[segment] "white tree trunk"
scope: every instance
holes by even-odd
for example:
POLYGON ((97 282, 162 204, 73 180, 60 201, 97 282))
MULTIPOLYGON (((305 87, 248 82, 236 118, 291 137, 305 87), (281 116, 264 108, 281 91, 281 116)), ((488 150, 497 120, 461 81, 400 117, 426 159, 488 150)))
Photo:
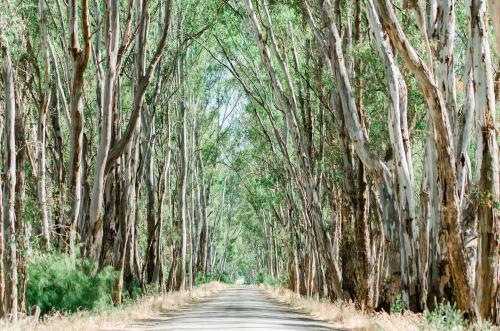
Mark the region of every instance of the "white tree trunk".
POLYGON ((40 209, 42 229, 42 235, 46 249, 50 251, 50 233, 49 231, 50 217, 48 209, 49 205, 47 200, 46 179, 46 131, 47 115, 51 97, 50 88, 50 72, 49 49, 48 36, 46 23, 47 19, 47 9, 45 5, 45 0, 39 0, 40 27, 42 40, 42 44, 44 48, 44 73, 43 78, 44 82, 42 91, 43 95, 41 107, 39 114, 38 141, 39 146, 37 156, 37 175, 38 179, 37 183, 38 195, 38 201, 40 209))
POLYGON ((495 320, 499 318, 499 304, 498 300, 499 290, 500 265, 499 261, 500 225, 497 206, 500 196, 498 157, 498 149, 496 133, 496 120, 495 97, 489 40, 489 27, 486 8, 486 0, 471 0, 469 6, 473 55, 474 96, 477 122, 477 168, 479 192, 477 197, 479 205, 478 222, 478 240, 476 274, 476 293, 481 317, 495 320))
POLYGON ((393 53, 380 23, 372 1, 370 1, 367 8, 368 17, 371 29, 374 33, 381 57, 385 67, 390 94, 389 133, 395 160, 396 173, 399 189, 399 197, 398 201, 400 213, 401 257, 401 264, 404 287, 403 293, 406 305, 410 307, 410 296, 414 304, 418 303, 417 283, 418 279, 417 263, 418 259, 417 247, 418 237, 416 226, 416 204, 414 194, 413 170, 411 164, 411 157, 406 116, 407 102, 407 90, 405 81, 398 67, 393 53))
POLYGON ((119 24, 119 13, 120 9, 118 0, 107 0, 108 23, 107 24, 109 30, 106 33, 106 38, 107 54, 106 58, 107 64, 107 69, 104 86, 104 93, 102 105, 102 123, 100 135, 100 141, 97 153, 89 214, 88 250, 88 255, 96 260, 99 253, 102 240, 102 219, 100 215, 101 207, 103 200, 105 173, 105 168, 111 141, 112 125, 113 101, 117 61, 118 52, 119 24))
MULTIPOLYGON (((436 30, 434 34, 438 36, 435 52, 437 57, 436 68, 434 72, 436 79, 436 83, 445 101, 453 134, 457 135, 457 131, 455 129, 457 113, 456 88, 455 78, 454 57, 455 19, 455 0, 438 0, 438 12, 441 14, 436 17, 436 30)), ((454 141, 456 146, 456 135, 454 141)))
POLYGON ((382 25, 395 47, 400 53, 403 60, 415 77, 424 95, 428 112, 432 121, 434 139, 437 151, 437 167, 439 175, 439 181, 441 212, 441 230, 447 242, 451 274, 453 278, 454 292, 457 299, 458 307, 468 313, 471 320, 478 318, 478 314, 474 292, 466 274, 467 267, 461 228, 461 215, 460 204, 457 192, 456 166, 453 145, 453 137, 444 99, 437 86, 429 69, 422 59, 409 42, 404 33, 394 12, 392 4, 389 0, 376 0, 377 8, 382 25))

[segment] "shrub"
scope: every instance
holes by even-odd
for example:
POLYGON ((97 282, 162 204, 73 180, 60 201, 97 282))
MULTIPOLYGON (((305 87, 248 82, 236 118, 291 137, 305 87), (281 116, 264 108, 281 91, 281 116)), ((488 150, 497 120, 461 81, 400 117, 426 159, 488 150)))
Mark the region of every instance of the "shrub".
POLYGON ((144 296, 155 294, 159 293, 160 290, 157 284, 150 284, 143 288, 142 289, 141 285, 138 280, 134 278, 131 283, 127 284, 122 291, 122 302, 124 303, 136 301, 144 296))
POLYGON ((395 302, 390 308, 390 313, 393 314, 401 313, 405 307, 405 304, 401 293, 396 296, 396 298, 395 302))
POLYGON ((267 274, 264 272, 266 271, 260 270, 257 275, 255 282, 258 284, 263 284, 265 281, 267 277, 267 274))
POLYGON ((441 330, 451 331, 456 330, 464 330, 467 324, 465 320, 461 311, 456 308, 455 304, 451 305, 448 303, 441 303, 431 312, 426 312, 426 318, 428 322, 432 329, 441 330))
POLYGON ((222 271, 224 272, 220 273, 219 281, 226 284, 234 284, 234 281, 226 271, 222 271))
POLYGON ((234 281, 229 275, 226 271, 219 272, 215 271, 211 271, 210 273, 206 275, 198 274, 195 280, 195 286, 198 286, 204 284, 209 283, 213 281, 218 281, 227 284, 234 284, 234 281))
POLYGON ((217 279, 217 275, 215 273, 211 272, 210 274, 204 275, 200 273, 197 276, 195 280, 195 286, 197 286, 208 283, 217 279))
POLYGON ((273 286, 281 285, 283 283, 278 278, 274 278, 268 275, 266 271, 261 269, 257 275, 255 282, 257 284, 263 284, 273 286))
POLYGON ((72 312, 84 309, 89 310, 97 310, 112 305, 111 291, 114 274, 111 268, 107 268, 93 276, 95 265, 91 262, 85 259, 79 258, 72 259, 66 255, 60 254, 43 254, 32 257, 28 263, 28 283, 26 297, 27 297, 28 307, 30 311, 36 304, 40 309, 42 315, 53 311, 72 312))

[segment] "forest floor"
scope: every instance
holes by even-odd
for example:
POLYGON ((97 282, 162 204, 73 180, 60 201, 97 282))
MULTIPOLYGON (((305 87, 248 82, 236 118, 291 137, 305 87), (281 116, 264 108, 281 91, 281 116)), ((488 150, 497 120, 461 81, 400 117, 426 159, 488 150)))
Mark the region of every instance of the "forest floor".
POLYGON ((227 287, 227 285, 217 282, 212 282, 192 289, 191 291, 175 292, 162 295, 156 295, 140 299, 131 303, 116 308, 112 308, 103 312, 82 312, 65 315, 54 315, 39 321, 34 321, 31 316, 14 324, 0 325, 0 330, 25 331, 82 331, 105 330, 128 330, 128 326, 140 320, 144 320, 156 318, 160 314, 171 311, 194 304, 205 298, 213 296, 227 287))

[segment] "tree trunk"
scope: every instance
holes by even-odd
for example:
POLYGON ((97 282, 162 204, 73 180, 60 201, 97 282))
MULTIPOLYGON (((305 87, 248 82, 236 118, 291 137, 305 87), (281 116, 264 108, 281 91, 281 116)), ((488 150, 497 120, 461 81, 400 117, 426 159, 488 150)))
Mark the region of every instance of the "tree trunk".
POLYGON ((460 224, 461 216, 459 201, 457 191, 457 184, 452 132, 445 103, 428 68, 410 44, 402 31, 391 4, 388 0, 377 0, 377 8, 383 28, 396 48, 400 53, 404 61, 414 75, 424 95, 429 114, 432 120, 433 136, 438 154, 437 166, 439 175, 440 203, 442 207, 441 218, 441 230, 446 239, 451 272, 453 278, 454 290, 459 308, 468 313, 470 319, 475 321, 478 317, 475 295, 464 271, 467 270, 460 224))
POLYGON ((38 180, 37 184, 38 194, 38 201, 40 210, 42 227, 42 236, 46 250, 50 250, 50 241, 49 216, 46 186, 46 142, 47 120, 47 115, 50 103, 51 96, 51 92, 49 84, 51 79, 49 78, 50 72, 49 49, 47 26, 47 11, 44 0, 40 0, 39 3, 40 25, 40 30, 42 42, 44 49, 44 70, 43 81, 44 79, 42 101, 40 107, 39 116, 38 139, 39 146, 37 156, 37 172, 38 180))
MULTIPOLYGON (((7 316, 7 312, 5 308, 6 297, 5 296, 5 281, 6 277, 5 260, 5 249, 4 214, 3 195, 4 189, 3 176, 0 175, 0 320, 7 316)), ((4 124, 4 117, 0 115, 0 167, 3 168, 4 160, 3 146, 4 124)), ((1 46, 3 44, 4 36, 0 35, 1 46)), ((5 55, 3 45, 2 48, 2 57, 6 56, 5 55)), ((4 114, 5 109, 0 105, 0 109, 4 114)), ((2 70, 2 78, 4 74, 4 70, 2 70)), ((7 96, 8 90, 5 90, 7 96)))
MULTIPOLYGON (((187 205, 186 200, 187 178, 187 149, 186 142, 187 138, 186 133, 187 118, 186 113, 186 107, 185 103, 182 99, 179 103, 179 116, 180 124, 178 133, 179 141, 179 167, 178 190, 178 208, 179 218, 180 254, 180 264, 177 270, 177 290, 184 290, 186 287, 186 278, 187 246, 187 205)), ((184 73, 182 59, 179 62, 178 72, 180 81, 178 86, 182 86, 183 73, 184 73)))
POLYGON ((118 51, 119 25, 119 15, 120 9, 118 0, 107 0, 106 5, 108 22, 107 23, 108 29, 105 37, 107 53, 106 55, 107 69, 104 86, 104 94, 102 102, 102 122, 100 134, 100 142, 97 152, 92 189, 92 194, 89 213, 89 230, 87 241, 87 255, 96 260, 100 251, 102 243, 102 225, 103 221, 100 213, 102 206, 104 189, 105 167, 111 142, 112 132, 112 116, 114 104, 114 92, 118 51))
POLYGON ((78 23, 77 14, 79 6, 76 0, 72 0, 69 7, 70 19, 70 32, 72 64, 73 68, 71 83, 70 103, 71 123, 71 145, 69 168, 70 170, 67 185, 67 203, 70 207, 65 219, 65 223, 63 229, 63 238, 62 247, 64 251, 74 254, 75 244, 75 227, 77 224, 81 209, 82 191, 82 173, 83 151, 83 102, 84 72, 90 59, 90 38, 89 15, 88 0, 81 0, 81 16, 83 35, 84 48, 81 50, 78 33, 78 23))
POLYGON ((7 253, 4 257, 5 271, 5 296, 4 294, 5 314, 13 321, 17 321, 18 317, 18 298, 17 291, 18 281, 17 258, 16 227, 15 211, 16 195, 16 140, 15 136, 16 116, 16 104, 15 89, 13 71, 9 48, 6 37, 0 34, 0 45, 2 50, 3 64, 3 77, 5 96, 5 151, 6 161, 4 190, 5 194, 3 204, 3 227, 5 242, 7 253))
POLYGON ((500 235, 500 227, 498 209, 498 203, 500 196, 498 157, 498 152, 495 117, 496 112, 495 103, 495 97, 489 39, 486 0, 471 0, 470 7, 470 19, 473 54, 472 58, 474 83, 474 96, 477 121, 477 158, 479 192, 477 197, 479 206, 478 217, 478 239, 476 273, 476 293, 481 317, 487 319, 498 322, 500 318, 499 284, 500 270, 500 257, 499 253, 500 235))
POLYGON ((15 89, 16 104, 15 133, 16 159, 16 175, 15 198, 15 222, 17 246, 16 260, 18 276, 18 301, 19 313, 26 313, 26 296, 27 276, 26 253, 29 252, 29 234, 28 229, 29 225, 25 221, 24 217, 26 194, 26 168, 27 144, 25 134, 24 121, 26 116, 24 108, 25 100, 21 94, 18 85, 15 89))

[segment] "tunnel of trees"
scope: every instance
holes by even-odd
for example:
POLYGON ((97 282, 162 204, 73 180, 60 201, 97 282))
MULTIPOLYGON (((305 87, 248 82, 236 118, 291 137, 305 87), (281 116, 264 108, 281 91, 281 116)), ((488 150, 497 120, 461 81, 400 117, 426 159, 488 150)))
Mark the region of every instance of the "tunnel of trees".
POLYGON ((0 213, 0 318, 16 319, 31 313, 30 288, 36 264, 51 256, 68 259, 93 276, 112 270, 111 294, 114 304, 120 304, 128 291, 154 287, 161 291, 182 290, 209 279, 255 282, 263 278, 273 279, 300 294, 336 300, 352 300, 364 310, 390 309, 399 296, 408 310, 423 311, 443 300, 456 303, 470 320, 500 320, 499 265, 499 183, 496 115, 500 96, 498 48, 500 44, 500 1, 468 0, 7 0, 0 3, 1 102, 0 213))

